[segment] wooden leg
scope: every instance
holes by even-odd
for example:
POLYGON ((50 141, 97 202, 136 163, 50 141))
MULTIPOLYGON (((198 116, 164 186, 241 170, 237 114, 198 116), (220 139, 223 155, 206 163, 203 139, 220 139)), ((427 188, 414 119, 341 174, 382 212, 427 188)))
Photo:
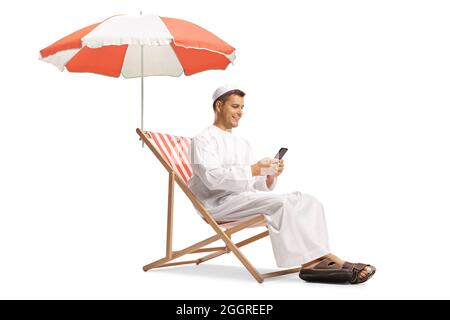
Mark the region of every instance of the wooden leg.
POLYGON ((262 277, 265 279, 269 278, 274 277, 280 276, 293 273, 298 273, 301 269, 301 267, 297 267, 295 268, 287 269, 274 272, 273 272, 262 274, 262 277))
POLYGON ((154 268, 159 268, 173 266, 189 264, 192 264, 197 263, 197 260, 191 260, 189 261, 184 261, 171 263, 167 263, 160 266, 154 268))
MULTIPOLYGON (((243 246, 251 243, 264 237, 268 236, 268 231, 265 231, 261 233, 242 241, 238 243, 235 245, 239 248, 243 246)), ((197 264, 199 264, 217 257, 229 252, 229 250, 227 250, 221 249, 223 250, 208 255, 203 257, 199 259, 197 264)))
POLYGON ((238 248, 230 239, 224 231, 219 228, 219 235, 225 243, 228 248, 232 251, 245 267, 252 275, 255 279, 257 282, 262 283, 264 280, 262 276, 261 275, 248 260, 241 252, 238 248))
POLYGON ((169 184, 168 197, 168 205, 167 224, 167 228, 166 249, 166 255, 169 259, 170 258, 172 257, 172 246, 173 224, 173 215, 174 193, 174 173, 172 170, 169 174, 169 181, 168 186, 169 184))
POLYGON ((172 253, 172 257, 171 258, 165 257, 163 258, 146 265, 143 267, 144 271, 147 271, 153 268, 157 267, 177 258, 178 258, 186 254, 188 254, 209 244, 220 239, 219 235, 215 235, 186 248, 180 251, 176 251, 172 253))

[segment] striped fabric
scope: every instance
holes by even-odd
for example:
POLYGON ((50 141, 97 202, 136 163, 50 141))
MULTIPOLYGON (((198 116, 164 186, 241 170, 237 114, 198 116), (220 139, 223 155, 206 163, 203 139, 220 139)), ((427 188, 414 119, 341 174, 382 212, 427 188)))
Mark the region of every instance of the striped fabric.
POLYGON ((116 15, 101 22, 90 25, 68 35, 40 51, 40 59, 56 66, 62 71, 66 69, 71 72, 88 72, 115 77, 122 75, 126 78, 161 75, 171 76, 190 75, 200 72, 213 69, 225 69, 235 58, 235 49, 227 43, 202 27, 184 20, 153 15, 116 15))
POLYGON ((153 132, 147 132, 151 137, 157 149, 178 175, 179 177, 183 179, 186 184, 192 176, 192 168, 188 156, 188 148, 190 144, 192 139, 185 137, 159 133, 153 132))

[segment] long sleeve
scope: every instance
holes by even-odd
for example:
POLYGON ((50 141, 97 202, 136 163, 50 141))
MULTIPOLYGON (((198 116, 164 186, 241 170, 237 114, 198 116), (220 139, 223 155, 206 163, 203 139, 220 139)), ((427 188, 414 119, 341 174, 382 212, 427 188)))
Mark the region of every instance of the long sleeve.
POLYGON ((209 190, 220 190, 235 191, 239 192, 251 190, 253 181, 250 164, 232 165, 225 165, 221 163, 220 156, 213 143, 200 138, 194 138, 191 143, 190 150, 190 159, 194 175, 197 175, 209 190))
POLYGON ((272 191, 275 187, 277 181, 277 177, 275 177, 273 182, 270 188, 267 187, 266 178, 268 177, 264 176, 256 176, 255 178, 254 176, 254 181, 253 185, 254 189, 261 191, 272 191))

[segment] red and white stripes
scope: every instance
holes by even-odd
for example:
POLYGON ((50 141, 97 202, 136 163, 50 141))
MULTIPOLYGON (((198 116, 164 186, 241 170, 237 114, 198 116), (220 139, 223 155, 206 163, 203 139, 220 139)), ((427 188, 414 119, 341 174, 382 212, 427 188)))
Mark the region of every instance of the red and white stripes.
POLYGON ((153 132, 148 132, 152 138, 157 149, 164 157, 177 174, 187 183, 192 176, 192 169, 188 155, 188 148, 192 140, 191 138, 176 136, 165 134, 153 132))
POLYGON ((126 78, 155 75, 180 76, 183 72, 188 75, 211 69, 224 69, 235 59, 235 49, 212 33, 192 23, 183 20, 152 15, 118 15, 81 29, 63 38, 40 51, 40 59, 55 65, 62 71, 66 69, 72 72, 89 72, 118 77, 122 74, 126 78), (141 63, 141 55, 143 55, 143 67, 141 63))

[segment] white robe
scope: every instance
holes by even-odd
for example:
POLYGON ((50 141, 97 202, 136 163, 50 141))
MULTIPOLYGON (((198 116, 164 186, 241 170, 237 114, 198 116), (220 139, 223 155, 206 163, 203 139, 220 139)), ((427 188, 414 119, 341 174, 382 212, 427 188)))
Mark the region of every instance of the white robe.
POLYGON ((193 192, 217 221, 232 221, 256 214, 262 213, 266 216, 271 241, 276 262, 279 267, 294 267, 318 258, 329 253, 327 227, 322 204, 315 198, 297 191, 292 193, 278 194, 268 193, 275 187, 276 179, 270 189, 266 186, 266 176, 252 176, 251 165, 256 162, 253 156, 251 148, 248 142, 234 133, 226 131, 213 125, 207 128, 193 139, 188 151, 193 171, 193 175, 189 182, 189 186, 193 192))

